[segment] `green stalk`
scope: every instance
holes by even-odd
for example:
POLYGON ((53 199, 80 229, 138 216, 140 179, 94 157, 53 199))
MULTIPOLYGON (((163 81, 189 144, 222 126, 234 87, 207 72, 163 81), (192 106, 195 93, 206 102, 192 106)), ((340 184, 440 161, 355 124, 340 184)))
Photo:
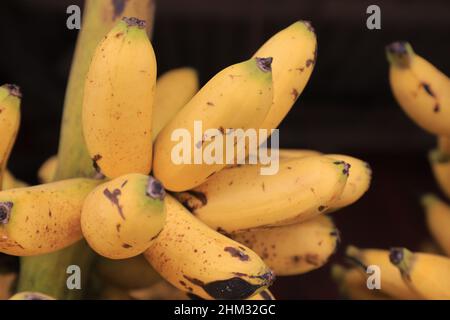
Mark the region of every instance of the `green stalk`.
MULTIPOLYGON (((136 17, 147 22, 146 27, 150 35, 152 29, 154 12, 154 0, 86 0, 83 16, 83 25, 79 33, 65 99, 58 158, 58 167, 55 174, 54 181, 76 177, 88 177, 94 175, 94 170, 84 142, 81 124, 81 115, 84 83, 94 51, 100 41, 123 16, 136 17)), ((35 291, 47 294, 59 299, 80 299, 87 294, 86 286, 94 256, 84 240, 54 253, 38 256, 21 258, 21 270, 18 285, 18 291, 35 291), (66 282, 70 275, 66 272, 69 265, 76 265, 80 267, 81 273, 81 290, 68 290, 66 282)))

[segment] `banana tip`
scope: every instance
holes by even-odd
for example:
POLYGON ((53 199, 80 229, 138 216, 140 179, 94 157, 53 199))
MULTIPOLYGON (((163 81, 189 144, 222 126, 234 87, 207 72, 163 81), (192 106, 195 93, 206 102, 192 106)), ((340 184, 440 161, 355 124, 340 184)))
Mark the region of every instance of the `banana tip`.
POLYGON ((435 203, 440 199, 435 195, 431 193, 427 193, 429 194, 425 194, 420 197, 420 202, 422 206, 426 208, 435 203))
POLYGON ((7 84, 3 86, 8 90, 10 95, 20 98, 22 98, 22 94, 19 86, 18 86, 14 84, 7 84))
POLYGON ((0 202, 0 224, 7 224, 9 220, 11 213, 11 211, 13 207, 13 203, 11 202, 0 202))
POLYGON ((135 17, 123 17, 122 20, 123 21, 127 24, 128 27, 133 27, 135 26, 139 28, 140 29, 142 29, 146 27, 146 22, 145 20, 141 20, 135 17))
POLYGON ((273 58, 271 57, 267 57, 263 58, 255 57, 258 68, 264 72, 270 72, 272 71, 272 67, 271 67, 273 60, 273 58))
POLYGON ((411 55, 414 53, 412 47, 408 42, 404 41, 396 41, 386 46, 386 53, 389 63, 399 67, 405 67, 409 66, 410 60, 411 55))
POLYGON ((148 196, 154 199, 164 200, 166 193, 164 188, 161 182, 153 177, 149 175, 146 192, 148 196))

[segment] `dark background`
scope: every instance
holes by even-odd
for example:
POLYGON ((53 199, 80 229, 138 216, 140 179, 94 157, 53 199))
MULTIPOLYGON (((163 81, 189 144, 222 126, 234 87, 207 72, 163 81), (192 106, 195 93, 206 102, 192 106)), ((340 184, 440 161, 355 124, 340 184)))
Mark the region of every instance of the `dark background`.
MULTIPOLYGON (((342 235, 342 243, 333 261, 342 260, 342 251, 348 243, 363 247, 387 247, 401 245, 416 249, 423 240, 429 237, 417 197, 425 191, 438 191, 427 162, 426 152, 435 145, 435 139, 417 127, 405 116, 392 97, 388 81, 388 67, 384 54, 384 46, 394 40, 409 40, 416 52, 430 61, 446 74, 450 74, 450 2, 446 0, 388 0, 380 1, 350 0, 343 1, 323 0, 234 0, 222 1, 200 0, 159 0, 157 6, 153 43, 157 57, 159 73, 181 66, 190 65, 199 70, 202 83, 226 66, 247 59, 271 35, 299 19, 311 20, 318 37, 318 58, 315 70, 306 89, 281 126, 280 137, 281 147, 312 148, 325 152, 344 153, 362 158, 371 164, 374 174, 371 189, 358 203, 333 215, 342 235), (366 7, 374 3, 381 7, 382 30, 368 30, 366 26, 366 7)), ((22 109, 23 116, 21 130, 9 164, 11 170, 17 177, 36 184, 36 171, 44 160, 57 152, 60 121, 67 78, 77 33, 66 28, 66 7, 71 4, 82 5, 82 1, 68 0, 13 0, 0 2, 0 83, 19 83, 24 95, 22 109)), ((310 299, 339 297, 336 288, 330 277, 328 267, 297 277, 279 278, 273 288, 276 298, 295 298, 310 299)))

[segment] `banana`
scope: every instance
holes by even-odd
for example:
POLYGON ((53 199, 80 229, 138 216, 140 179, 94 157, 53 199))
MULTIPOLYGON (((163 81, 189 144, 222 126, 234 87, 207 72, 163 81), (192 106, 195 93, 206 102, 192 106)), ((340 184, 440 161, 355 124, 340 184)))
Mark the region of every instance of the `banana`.
POLYGON ((150 267, 143 255, 139 255, 128 259, 118 260, 112 260, 99 256, 93 268, 103 281, 115 287, 126 289, 141 289, 151 286, 162 279, 154 269, 150 267))
POLYGON ((448 77, 419 55, 415 54, 410 44, 406 42, 395 42, 386 47, 387 58, 390 64, 389 76, 392 91, 397 101, 409 117, 425 130, 436 135, 450 135, 450 81, 448 77))
POLYGON ((9 170, 5 170, 3 178, 3 184, 1 189, 0 187, 0 189, 5 190, 17 188, 27 187, 28 185, 27 183, 16 178, 14 176, 9 170))
POLYGON ((134 18, 123 18, 108 34, 96 49, 86 80, 82 113, 83 131, 88 151, 98 171, 110 178, 115 178, 128 173, 136 173, 147 174, 151 171, 152 151, 151 127, 152 123, 152 111, 156 79, 156 60, 152 46, 145 32, 145 22, 134 18))
POLYGON ((0 190, 3 185, 2 181, 3 177, 11 151, 15 142, 20 123, 20 113, 21 95, 19 87, 9 84, 0 86, 0 163, 0 190))
POLYGON ((337 198, 342 192, 346 183, 349 172, 349 166, 345 162, 333 160, 322 156, 313 156, 299 159, 280 159, 278 173, 274 175, 260 175, 259 165, 244 165, 226 169, 209 178, 205 183, 190 191, 177 194, 177 198, 198 218, 212 228, 227 233, 232 233, 255 228, 279 225, 292 224, 308 220, 326 210, 337 198))
POLYGON ((406 284, 419 295, 425 299, 438 300, 450 300, 450 258, 433 254, 423 253, 413 253, 405 248, 391 248, 389 257, 392 264, 398 268, 406 284))
POLYGON ((353 300, 387 300, 391 299, 389 296, 381 292, 377 289, 369 289, 366 283, 366 279, 362 273, 358 269, 354 268, 347 269, 340 265, 333 265, 331 270, 332 278, 336 281, 339 290, 342 295, 347 298, 353 300))
POLYGON ((338 154, 328 154, 324 156, 337 160, 344 161, 349 164, 350 168, 350 173, 347 182, 343 191, 336 201, 333 203, 332 208, 328 211, 334 211, 340 208, 348 206, 354 203, 362 197, 369 188, 371 180, 372 172, 369 164, 359 159, 349 156, 338 154))
POLYGON ((38 171, 38 178, 41 184, 42 183, 48 183, 52 181, 53 181, 58 164, 58 159, 56 155, 47 159, 41 166, 38 171))
POLYGON ((303 91, 311 75, 316 62, 317 54, 317 40, 314 30, 308 21, 297 21, 288 27, 282 30, 273 36, 257 50, 254 57, 273 57, 274 60, 272 66, 274 88, 274 92, 272 105, 269 111, 261 125, 261 128, 269 129, 273 129, 277 128, 303 91))
POLYGON ((92 165, 92 161, 87 150, 82 130, 82 107, 85 81, 94 52, 99 43, 112 28, 125 16, 131 16, 147 21, 146 27, 147 33, 151 35, 155 5, 155 0, 100 1, 96 0, 86 0, 83 15, 82 27, 79 32, 64 102, 64 108, 58 154, 59 163, 55 176, 58 180, 79 177, 90 177, 95 173, 92 165))
POLYGON ((9 300, 56 300, 55 298, 45 294, 38 292, 19 292, 21 293, 16 293, 16 294, 9 298, 9 300))
POLYGON ((422 197, 421 202, 425 210, 427 224, 430 231, 432 235, 435 240, 444 251, 446 255, 450 256, 450 207, 444 202, 436 196, 432 194, 428 194, 422 197))
POLYGON ((157 79, 154 105, 153 110, 152 139, 155 140, 158 134, 171 119, 177 114, 180 109, 186 105, 189 101, 197 92, 199 88, 199 83, 197 71, 192 68, 185 67, 183 68, 173 69, 163 74, 157 79))
POLYGON ((164 225, 166 216, 164 203, 165 191, 161 183, 152 177, 140 174, 128 174, 100 185, 91 192, 85 199, 81 216, 81 226, 84 237, 92 249, 102 256, 112 259, 126 259, 143 253, 158 236, 164 225))
POLYGON ((195 295, 205 299, 245 299, 263 290, 272 284, 274 277, 273 273, 253 251, 230 239, 212 230, 199 221, 171 196, 167 195, 165 199, 167 214, 167 220, 166 225, 160 235, 144 254, 149 263, 170 283, 181 290, 195 295))
POLYGON ((350 245, 346 251, 346 256, 360 268, 362 273, 366 273, 367 267, 373 265, 380 267, 381 277, 381 291, 395 299, 419 299, 420 297, 406 285, 397 269, 390 263, 388 250, 374 249, 359 249, 350 245))
POLYGON ((450 154, 443 153, 440 149, 430 150, 428 157, 429 161, 434 177, 438 184, 440 188, 449 199, 450 197, 450 154))
POLYGON ((68 246, 81 239, 80 217, 84 199, 92 189, 101 182, 97 180, 78 178, 42 185, 17 189, 7 190, 0 192, 0 251, 12 255, 25 256, 42 254, 52 252, 68 246))
POLYGON ((327 262, 329 257, 334 253, 339 239, 339 233, 331 219, 327 216, 320 216, 302 223, 266 229, 246 231, 240 233, 232 236, 233 239, 245 245, 257 253, 274 272, 278 276, 285 276, 305 273, 323 266, 327 262))
POLYGON ((318 151, 314 150, 304 149, 279 149, 278 154, 280 159, 281 159, 302 158, 312 156, 317 156, 322 155, 322 153, 318 151))
MULTIPOLYGON (((203 182, 212 174, 224 168, 227 163, 226 159, 233 159, 229 154, 234 145, 226 147, 226 140, 237 136, 235 129, 257 129, 265 117, 270 107, 272 99, 272 85, 271 58, 253 58, 244 62, 236 64, 226 68, 213 77, 166 126, 157 137, 155 144, 154 167, 154 174, 164 185, 170 191, 184 191, 197 186, 203 182), (217 154, 215 158, 221 158, 213 163, 208 163, 202 159, 205 152, 215 153, 210 149, 218 144, 227 150, 214 150, 217 154), (180 163, 173 158, 182 155, 184 159, 180 163), (182 134, 181 141, 177 142, 177 138, 173 139, 177 135, 182 134), (205 132, 218 131, 208 136, 205 132), (202 128, 196 128, 199 123, 202 128), (185 150, 179 150, 180 146, 185 150)), ((242 141, 242 137, 237 137, 237 141, 233 139, 236 144, 242 141)))
POLYGON ((17 274, 15 273, 7 273, 5 274, 1 273, 0 276, 0 300, 4 300, 8 299, 11 295, 11 290, 14 282, 17 278, 17 274))

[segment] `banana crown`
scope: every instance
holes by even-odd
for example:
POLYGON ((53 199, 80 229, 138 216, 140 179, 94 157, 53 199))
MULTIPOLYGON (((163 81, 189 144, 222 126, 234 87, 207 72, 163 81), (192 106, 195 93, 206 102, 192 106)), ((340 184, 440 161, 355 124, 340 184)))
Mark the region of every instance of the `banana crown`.
POLYGON ((396 67, 403 68, 409 68, 411 61, 414 56, 414 52, 410 43, 402 41, 398 41, 390 44, 386 47, 386 51, 387 59, 391 65, 396 67))

